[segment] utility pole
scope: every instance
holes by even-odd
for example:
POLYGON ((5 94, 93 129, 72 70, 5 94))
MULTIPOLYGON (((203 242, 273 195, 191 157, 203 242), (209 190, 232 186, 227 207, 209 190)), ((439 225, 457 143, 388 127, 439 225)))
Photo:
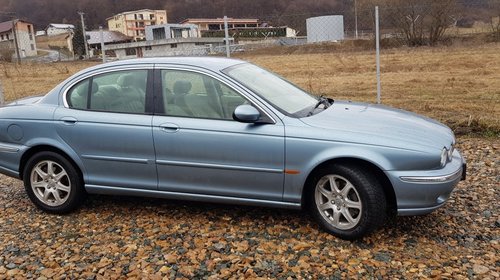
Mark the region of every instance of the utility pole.
POLYGON ((21 64, 21 57, 19 49, 17 37, 16 26, 17 19, 12 19, 12 30, 14 43, 16 55, 17 55, 17 63, 20 64, 21 64))
POLYGON ((102 62, 105 63, 106 61, 105 46, 104 42, 103 27, 101 26, 99 26, 100 35, 101 47, 102 62))
POLYGON ((228 25, 228 17, 226 16, 224 16, 224 24, 225 34, 226 52, 226 57, 230 58, 230 44, 229 40, 228 25))
POLYGON ((355 21, 355 38, 358 39, 358 24, 357 7, 357 2, 358 1, 354 0, 354 5, 355 21))
POLYGON ((88 54, 88 49, 86 33, 85 29, 84 16, 85 13, 81 12, 78 12, 79 16, 80 14, 81 20, 82 30, 84 41, 85 52, 85 56, 88 60, 89 57, 88 54))

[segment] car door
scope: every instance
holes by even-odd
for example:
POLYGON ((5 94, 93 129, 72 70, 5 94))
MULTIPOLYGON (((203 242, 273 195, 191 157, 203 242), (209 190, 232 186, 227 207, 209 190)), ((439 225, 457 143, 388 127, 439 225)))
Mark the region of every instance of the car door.
POLYGON ((158 110, 153 118, 153 134, 155 146, 159 185, 159 190, 163 191, 281 201, 283 192, 284 166, 284 125, 278 120, 265 124, 247 124, 232 120, 232 113, 239 104, 250 103, 243 95, 210 74, 190 70, 168 69, 157 69, 155 73, 155 92, 158 102, 156 102, 158 110))
POLYGON ((147 105, 149 99, 146 94, 149 90, 147 84, 153 84, 148 79, 148 73, 153 71, 146 69, 113 71, 89 77, 77 83, 68 89, 65 95, 65 106, 56 110, 54 117, 57 123, 57 130, 61 140, 70 145, 80 157, 84 166, 85 182, 87 186, 100 187, 108 187, 157 189, 157 183, 154 148, 151 127, 152 117, 151 110, 147 105))

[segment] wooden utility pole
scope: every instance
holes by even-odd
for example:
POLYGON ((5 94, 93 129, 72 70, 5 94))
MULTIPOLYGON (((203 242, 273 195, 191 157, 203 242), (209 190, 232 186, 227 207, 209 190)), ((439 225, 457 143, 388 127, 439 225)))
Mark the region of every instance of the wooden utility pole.
POLYGON ((21 57, 19 49, 17 37, 16 26, 17 19, 12 19, 12 30, 14 43, 16 55, 17 55, 17 63, 20 64, 21 64, 21 57))
POLYGON ((77 13, 80 15, 81 19, 82 30, 84 42, 85 52, 85 56, 88 60, 89 56, 89 52, 87 42, 86 31, 85 31, 84 14, 86 13, 80 12, 77 13))

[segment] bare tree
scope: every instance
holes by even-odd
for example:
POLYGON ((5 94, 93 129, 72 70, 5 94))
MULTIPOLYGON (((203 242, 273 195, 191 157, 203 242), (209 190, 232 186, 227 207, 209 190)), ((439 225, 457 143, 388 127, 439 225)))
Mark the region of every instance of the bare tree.
POLYGON ((491 22, 490 20, 491 27, 494 37, 496 41, 500 41, 500 0, 490 0, 489 2, 489 6, 491 13, 491 22))
POLYGON ((455 12, 456 0, 442 0, 438 1, 428 0, 390 0, 385 1, 386 7, 384 16, 389 18, 389 21, 395 29, 399 31, 403 36, 404 41, 410 46, 435 45, 442 40, 447 30, 453 23, 453 13, 455 12))

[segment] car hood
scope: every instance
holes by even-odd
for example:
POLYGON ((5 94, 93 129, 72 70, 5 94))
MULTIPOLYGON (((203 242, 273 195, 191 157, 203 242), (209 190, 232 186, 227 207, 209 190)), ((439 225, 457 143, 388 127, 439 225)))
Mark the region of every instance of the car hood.
POLYGON ((441 149, 444 147, 449 147, 454 140, 453 132, 446 126, 432 119, 417 114, 380 105, 362 103, 346 102, 341 102, 337 101, 327 109, 315 115, 300 119, 307 125, 328 130, 333 133, 327 133, 340 141, 348 141, 409 149, 415 149, 419 150, 427 148, 441 149))

